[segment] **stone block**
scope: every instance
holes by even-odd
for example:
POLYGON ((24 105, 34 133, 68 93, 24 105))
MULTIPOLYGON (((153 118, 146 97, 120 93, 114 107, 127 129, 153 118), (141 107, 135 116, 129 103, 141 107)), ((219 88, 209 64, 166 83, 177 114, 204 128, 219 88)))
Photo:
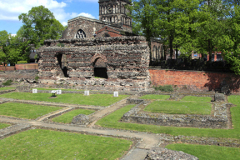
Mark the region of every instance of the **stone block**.
POLYGON ((198 160, 198 158, 192 155, 185 153, 181 151, 175 151, 164 148, 160 148, 156 147, 154 148, 152 148, 147 154, 147 155, 144 160, 198 160))
POLYGON ((219 101, 225 101, 225 95, 222 93, 216 93, 214 96, 214 100, 218 102, 219 101))
POLYGON ((85 125, 89 123, 89 119, 90 120, 88 116, 83 114, 78 114, 80 115, 75 116, 72 121, 73 124, 85 125))

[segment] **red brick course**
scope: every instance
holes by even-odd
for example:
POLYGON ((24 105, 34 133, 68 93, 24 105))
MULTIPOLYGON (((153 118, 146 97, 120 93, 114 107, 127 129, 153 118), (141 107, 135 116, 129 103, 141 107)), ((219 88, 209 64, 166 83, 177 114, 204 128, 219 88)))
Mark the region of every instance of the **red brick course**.
POLYGON ((209 91, 219 89, 220 85, 224 81, 229 85, 231 90, 235 92, 240 92, 239 88, 240 84, 240 76, 236 76, 235 74, 229 73, 217 73, 213 72, 195 71, 181 71, 169 70, 153 69, 149 69, 151 80, 152 85, 156 86, 161 85, 176 85, 179 87, 187 87, 188 89, 197 90, 211 90, 209 91))

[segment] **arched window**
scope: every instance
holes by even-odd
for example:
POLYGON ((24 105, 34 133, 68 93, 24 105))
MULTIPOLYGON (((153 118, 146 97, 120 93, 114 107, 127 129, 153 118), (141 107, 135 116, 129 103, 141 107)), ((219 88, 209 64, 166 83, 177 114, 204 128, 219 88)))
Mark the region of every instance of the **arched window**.
POLYGON ((162 59, 161 58, 160 45, 158 48, 158 60, 162 59))
POLYGON ((80 28, 77 32, 76 37, 76 39, 82 39, 86 38, 86 36, 85 32, 81 29, 80 28))
POLYGON ((162 44, 161 49, 161 57, 163 60, 164 56, 164 46, 162 44))
POLYGON ((152 56, 152 60, 155 60, 156 56, 155 58, 156 54, 156 46, 154 44, 152 56))

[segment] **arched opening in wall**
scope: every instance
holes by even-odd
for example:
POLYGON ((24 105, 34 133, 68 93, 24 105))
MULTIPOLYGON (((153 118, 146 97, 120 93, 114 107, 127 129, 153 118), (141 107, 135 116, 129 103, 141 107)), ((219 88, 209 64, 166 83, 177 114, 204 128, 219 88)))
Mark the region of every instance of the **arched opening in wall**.
POLYGON ((162 44, 161 49, 161 59, 164 59, 164 46, 162 44))
POLYGON ((57 57, 58 62, 59 66, 61 69, 64 77, 69 77, 68 72, 68 70, 66 64, 67 63, 66 56, 65 54, 58 54, 57 57))
POLYGON ((111 37, 108 33, 104 33, 106 34, 103 34, 103 37, 111 37))
POLYGON ((94 65, 94 77, 97 78, 103 78, 108 79, 107 71, 107 67, 105 62, 104 62, 102 58, 99 58, 95 60, 94 65))
POLYGON ((162 59, 161 58, 160 47, 160 46, 158 48, 158 60, 162 59))
POLYGON ((74 38, 78 39, 82 39, 86 38, 86 36, 85 32, 81 29, 79 29, 76 34, 76 37, 74 38))

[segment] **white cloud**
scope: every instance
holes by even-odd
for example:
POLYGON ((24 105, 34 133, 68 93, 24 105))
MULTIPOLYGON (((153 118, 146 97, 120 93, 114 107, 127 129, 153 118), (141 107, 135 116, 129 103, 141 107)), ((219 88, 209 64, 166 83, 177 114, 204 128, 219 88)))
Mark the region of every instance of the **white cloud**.
MULTIPOLYGON (((76 13, 74 12, 70 13, 66 13, 64 9, 67 5, 67 1, 69 3, 72 1, 76 1, 76 0, 66 0, 63 2, 59 2, 55 0, 24 0, 20 1, 14 0, 0 0, 0 20, 7 20, 18 21, 18 16, 22 13, 26 13, 33 7, 34 7, 42 5, 49 9, 54 14, 55 18, 61 22, 64 26, 67 25, 67 21, 72 18, 79 17, 77 16, 82 16, 90 18, 95 18, 94 16, 88 13, 83 12, 81 13, 76 13)), ((98 0, 78 0, 77 1, 94 2, 98 2, 98 0)))

